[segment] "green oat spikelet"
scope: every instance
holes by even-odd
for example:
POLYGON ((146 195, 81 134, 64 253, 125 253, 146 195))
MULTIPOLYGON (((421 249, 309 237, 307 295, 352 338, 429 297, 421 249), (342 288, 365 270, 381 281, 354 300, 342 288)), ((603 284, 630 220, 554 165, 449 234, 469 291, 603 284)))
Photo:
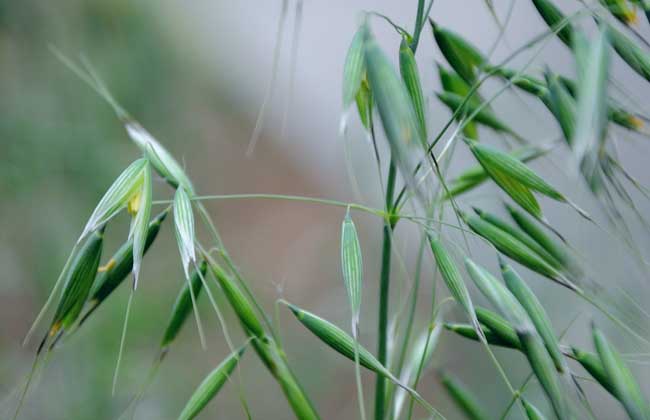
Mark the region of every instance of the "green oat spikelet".
POLYGON ((420 130, 420 136, 423 140, 427 139, 426 117, 424 96, 420 80, 419 72, 413 51, 412 51, 406 38, 403 37, 399 50, 399 62, 400 74, 405 85, 418 121, 418 125, 420 130))
POLYGON ((189 278, 189 270, 191 266, 196 264, 195 236, 194 223, 194 219, 192 211, 192 205, 190 197, 183 187, 179 186, 176 191, 174 198, 173 207, 175 229, 178 247, 181 257, 183 268, 186 278, 189 278))
POLYGON ((152 186, 151 171, 149 161, 147 161, 142 174, 143 179, 141 189, 128 203, 128 210, 133 216, 128 238, 133 241, 133 267, 132 271, 134 279, 133 288, 136 289, 138 282, 144 250, 147 238, 148 227, 151 215, 152 199, 152 186))
POLYGON ((600 159, 606 138, 608 121, 607 98, 607 82, 609 70, 609 32, 606 27, 598 35, 597 39, 588 46, 586 40, 582 36, 576 44, 576 59, 578 68, 579 82, 577 90, 577 102, 575 138, 572 144, 575 160, 593 192, 598 190, 602 181, 599 166, 600 159))
MULTIPOLYGON (((470 87, 456 72, 447 70, 442 64, 437 63, 438 74, 440 79, 440 82, 444 91, 457 95, 464 98, 470 93, 470 87)), ((463 134, 467 137, 478 141, 478 133, 476 123, 472 121, 466 121, 463 130, 463 134)), ((469 100, 472 104, 473 107, 481 106, 483 101, 478 92, 474 92, 472 96, 469 100)), ((463 115, 460 115, 456 118, 459 122, 463 120, 463 115)), ((489 111, 489 107, 484 108, 489 111)))
POLYGON ((355 99, 361 86, 365 71, 364 48, 364 42, 366 35, 367 27, 363 24, 355 33, 348 49, 345 61, 343 73, 343 88, 342 95, 344 112, 350 106, 355 99))
POLYGON ((430 24, 433 31, 434 38, 440 50, 449 64, 469 85, 473 85, 476 81, 478 73, 487 61, 481 52, 458 34, 442 27, 437 24, 431 19, 429 19, 430 24))
MULTIPOLYGON (((487 108, 482 108, 473 118, 470 122, 475 122, 486 126, 500 133, 508 134, 519 141, 521 141, 521 137, 516 132, 503 122, 491 111, 487 108)), ((465 98, 452 92, 441 92, 436 94, 439 100, 453 112, 460 108, 465 98)), ((477 111, 481 105, 471 100, 465 103, 462 114, 471 115, 477 111)))
POLYGON ((52 348, 63 334, 74 326, 85 304, 96 276, 103 248, 104 228, 100 228, 92 233, 86 240, 73 262, 68 276, 65 280, 61 297, 48 331, 41 343, 37 353, 41 352, 46 342, 52 338, 48 351, 52 348))
POLYGON ((208 374, 192 395, 177 420, 190 420, 196 417, 202 410, 215 396, 227 381, 237 365, 245 350, 246 344, 230 355, 216 367, 213 371, 208 374))
POLYGON ((441 381, 443 385, 454 402, 461 410, 464 413, 465 417, 471 420, 486 420, 489 418, 483 410, 476 398, 459 379, 448 373, 443 373, 441 381))
POLYGON ((139 194, 142 188, 148 163, 146 159, 142 158, 135 161, 122 172, 109 188, 95 208, 88 221, 79 240, 85 238, 87 234, 97 229, 117 214, 121 210, 129 205, 130 201, 139 194))
POLYGON ((548 264, 557 269, 561 269, 562 267, 561 263, 545 249, 523 231, 514 226, 511 225, 495 215, 481 209, 473 207, 474 212, 483 220, 493 225, 497 228, 505 232, 521 242, 525 245, 532 251, 547 262, 548 264))
POLYGON ((209 264, 211 271, 216 279, 229 302, 247 332, 253 336, 261 339, 265 338, 266 334, 260 320, 257 315, 253 306, 249 300, 235 283, 234 279, 223 270, 222 268, 215 264, 209 264))
POLYGON ((530 403, 524 398, 522 396, 521 400, 525 410, 528 420, 546 420, 546 418, 537 407, 536 407, 530 403))
POLYGON ((572 25, 557 7, 549 0, 532 0, 533 4, 542 18, 552 30, 556 30, 561 27, 557 32, 558 38, 571 49, 573 45, 573 39, 575 30, 572 25))
POLYGON ((621 22, 626 25, 631 25, 636 23, 638 19, 637 20, 636 8, 628 3, 628 0, 599 0, 602 5, 607 8, 612 15, 621 22))
POLYGON ((611 383, 614 394, 624 407, 631 419, 636 420, 646 420, 650 418, 650 409, 637 382, 629 369, 625 364, 620 354, 612 346, 602 332, 594 325, 592 325, 592 331, 594 344, 603 367, 608 379, 611 383))
MULTIPOLYGON (((80 325, 99 307, 127 277, 131 272, 133 268, 133 241, 127 240, 113 255, 106 264, 98 268, 98 273, 91 292, 88 304, 89 306, 83 317, 80 321, 80 325)), ((162 223, 169 212, 169 208, 156 216, 149 224, 143 253, 147 252, 149 248, 156 238, 162 223)))
POLYGON ((363 266, 361 249, 357 231, 348 209, 342 224, 341 233, 341 262, 344 281, 348 295, 352 314, 352 324, 353 334, 356 338, 358 332, 360 311, 362 295, 363 266))
POLYGON ((486 270, 476 264, 467 257, 465 261, 468 272, 477 286, 493 305, 497 307, 511 324, 517 333, 523 352, 526 356, 532 369, 550 401, 557 416, 562 420, 570 418, 569 412, 560 383, 557 376, 555 367, 541 339, 537 333, 534 325, 526 311, 508 289, 504 286, 486 270))
POLYGON ((576 277, 581 275, 581 269, 578 263, 572 255, 570 250, 564 245, 555 240, 545 233, 539 225, 524 214, 512 206, 506 203, 505 205, 507 210, 519 228, 563 266, 566 271, 576 277))
POLYGON ((435 258, 436 264, 447 287, 453 297, 456 301, 463 309, 473 325, 478 335, 483 333, 476 316, 471 298, 468 290, 464 282, 460 271, 454 261, 440 241, 431 234, 429 234, 429 240, 432 252, 435 258))
POLYGON ((173 305, 171 315, 161 341, 160 346, 160 356, 161 360, 167 354, 169 347, 178 335, 193 308, 192 301, 192 293, 197 300, 203 286, 201 276, 205 276, 207 272, 207 263, 203 260, 199 266, 200 271, 194 270, 191 275, 189 283, 184 283, 173 305), (190 292, 190 286, 192 289, 190 292))
POLYGON ((552 325, 544 308, 532 291, 511 266, 506 263, 503 259, 499 258, 499 262, 503 278, 507 287, 520 303, 527 313, 544 344, 557 370, 562 373, 568 370, 560 346, 559 342, 553 330, 552 325))
POLYGON ((470 215, 463 213, 462 215, 463 219, 470 229, 484 238, 494 246, 500 252, 530 269, 572 290, 578 290, 576 286, 565 278, 560 272, 537 255, 524 244, 506 232, 487 222, 476 216, 470 215))
MULTIPOLYGON (((331 323, 311 313, 291 304, 287 304, 290 309, 299 321, 303 325, 322 341, 340 354, 353 361, 355 360, 355 349, 357 346, 354 339, 338 327, 331 323)), ((358 356, 360 364, 370 370, 383 376, 405 390, 424 408, 431 414, 436 415, 440 414, 414 390, 401 382, 367 350, 363 346, 358 346, 358 356)))
POLYGON ((408 186, 422 204, 424 203, 424 194, 413 175, 416 164, 411 153, 414 148, 424 149, 427 147, 426 140, 422 135, 418 118, 406 87, 372 35, 368 29, 364 46, 364 54, 368 79, 374 103, 378 111, 391 153, 391 158, 408 186))
MULTIPOLYGON (((448 184, 449 193, 445 194, 444 198, 445 200, 471 190, 480 185, 490 177, 479 163, 478 164, 464 171, 451 181, 448 184)), ((551 149, 548 147, 526 146, 513 150, 510 154, 515 158, 525 162, 531 161, 548 153, 551 149)))
POLYGON ((599 384, 613 396, 617 399, 616 392, 617 392, 612 382, 609 378, 598 355, 572 346, 570 357, 578 362, 599 384))
POLYGON ((156 171, 163 178, 174 188, 181 186, 190 194, 194 195, 194 189, 190 180, 180 164, 176 160, 149 132, 136 121, 131 119, 128 119, 123 121, 128 134, 132 141, 141 149, 156 171))

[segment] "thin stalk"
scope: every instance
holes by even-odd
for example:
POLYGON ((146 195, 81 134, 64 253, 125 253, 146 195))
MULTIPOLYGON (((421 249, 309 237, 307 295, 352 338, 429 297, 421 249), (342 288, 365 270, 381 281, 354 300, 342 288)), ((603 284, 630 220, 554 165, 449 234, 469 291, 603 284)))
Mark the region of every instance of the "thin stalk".
POLYGON ((275 41, 271 74, 271 78, 267 87, 263 101, 256 120, 255 126, 247 147, 246 156, 251 156, 258 141, 261 133, 267 107, 275 89, 280 59, 280 53, 286 18, 288 11, 288 0, 283 0, 280 18, 279 18, 275 41))
MULTIPOLYGON (((392 246, 392 232, 398 220, 389 215, 384 222, 382 242, 382 254, 380 278, 379 309, 378 334, 378 359, 381 364, 385 366, 387 360, 388 316, 392 246)), ((383 420, 385 415, 386 378, 378 373, 376 381, 375 394, 375 420, 383 420)), ((386 189, 385 206, 387 214, 392 213, 394 195, 396 180, 396 166, 391 157, 386 189)))
POLYGON ((130 312, 132 305, 135 289, 131 288, 125 314, 125 317, 120 341, 120 345, 117 359, 113 377, 112 388, 112 395, 115 396, 116 387, 120 369, 123 353, 126 337, 128 327, 128 323, 130 316, 130 312))
POLYGON ((411 50, 415 53, 417 49, 421 33, 423 29, 425 21, 428 16, 433 5, 434 0, 430 0, 425 12, 425 0, 418 0, 418 6, 416 16, 415 27, 413 35, 413 39, 410 45, 411 50))
POLYGON ((354 351, 355 365, 355 377, 356 381, 359 404, 360 420, 366 420, 365 404, 364 397, 362 381, 361 376, 361 368, 359 358, 359 350, 358 329, 358 325, 353 326, 354 333, 355 347, 354 351))
MULTIPOLYGON (((406 330, 403 337, 398 356, 397 364, 394 370, 399 377, 402 371, 409 345, 415 319, 415 312, 417 305, 417 301, 420 285, 421 267, 422 269, 424 251, 426 240, 426 235, 423 234, 419 246, 414 277, 414 282, 410 292, 410 297, 407 305, 408 309, 406 325, 406 330)), ((389 418, 393 418, 393 413, 391 409, 392 404, 390 401, 394 387, 391 386, 387 395, 389 414, 389 418)))
MULTIPOLYGON (((372 214, 384 218, 388 215, 386 212, 381 210, 355 203, 352 203, 329 199, 314 197, 277 194, 256 193, 250 194, 209 195, 199 195, 191 197, 192 201, 229 200, 262 199, 292 201, 325 205, 352 209, 372 214)), ((159 205, 171 203, 171 200, 157 200, 152 203, 159 205)), ((201 205, 199 209, 202 215, 207 212, 201 205)), ((219 240, 217 245, 221 246, 221 240, 219 240)))

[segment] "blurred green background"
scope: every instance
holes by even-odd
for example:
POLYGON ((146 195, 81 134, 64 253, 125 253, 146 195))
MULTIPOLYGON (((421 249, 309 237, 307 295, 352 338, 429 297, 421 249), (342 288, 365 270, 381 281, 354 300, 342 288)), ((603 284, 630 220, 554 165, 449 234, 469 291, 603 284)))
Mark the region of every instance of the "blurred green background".
MULTIPOLYGON (((381 198, 370 151, 355 121, 348 144, 338 137, 341 69, 360 9, 378 9, 410 28, 417 2, 364 1, 306 2, 298 48, 294 96, 288 100, 292 14, 285 27, 279 79, 258 147, 250 158, 244 154, 270 76, 274 37, 281 2, 82 0, 51 1, 29 0, 0 0, 0 268, 0 417, 9 418, 32 362, 35 342, 24 348, 19 345, 45 300, 89 214, 112 181, 139 153, 108 106, 50 53, 51 45, 75 60, 82 56, 92 63, 118 100, 183 163, 202 194, 279 193, 357 200, 380 208, 381 198), (346 172, 344 148, 349 148, 362 197, 355 195, 346 172), (287 138, 280 136, 284 109, 289 110, 287 138)), ((81 330, 52 354, 47 366, 33 383, 20 419, 116 419, 146 378, 183 275, 169 219, 144 261, 141 287, 137 290, 116 396, 110 392, 128 292, 123 286, 81 330)), ((284 297, 344 327, 348 321, 347 304, 340 276, 338 241, 343 209, 274 201, 207 202, 232 256, 270 313, 276 298, 284 297)), ((137 410, 136 419, 174 419, 204 375, 228 354, 221 330, 205 297, 198 302, 208 338, 208 351, 202 350, 191 318, 137 410)), ((290 361, 324 418, 357 418, 354 371, 349 363, 322 346, 281 308, 280 319, 290 361)), ((474 344, 445 333, 433 365, 456 372, 496 417, 510 398, 488 357, 474 344)), ((595 272, 617 284, 638 287, 643 276, 624 259, 625 251, 608 243, 606 235, 566 215, 566 209, 544 201, 548 213, 574 243, 596 261, 595 272)), ((242 389, 255 418, 284 419, 292 416, 278 387, 251 351, 242 362, 242 389)), ((363 343, 374 350, 376 290, 381 220, 358 213, 365 267, 363 343)), ((449 2, 433 8, 436 18, 463 33, 487 50, 498 33, 481 1, 476 0, 468 18, 465 2, 449 2)), ((396 241, 400 256, 394 265, 393 303, 403 301, 410 281, 419 233, 411 226, 402 226, 396 241)), ((526 108, 506 97, 498 107, 517 128, 541 139, 557 128, 533 104, 526 108)), ((542 288, 542 280, 533 287, 549 307, 558 332, 577 314, 591 311, 564 294, 542 288)), ((497 49, 497 57, 545 28, 528 5, 517 7, 505 47, 497 49)), ((244 418, 235 381, 224 389, 200 418, 244 418)), ((450 418, 459 418, 432 369, 423 379, 422 394, 450 418)), ((425 30, 420 64, 425 86, 435 84, 434 61, 441 59, 425 30)), ((622 413, 616 402, 589 384, 585 385, 603 418, 618 418, 622 413)), ((495 353, 508 367, 513 383, 521 383, 528 373, 524 359, 499 349, 495 353)), ((126 237, 129 221, 123 216, 109 227, 104 255, 111 255, 126 237)), ((422 308, 417 328, 425 328, 432 264, 428 256, 423 275, 422 308)), ((555 42, 540 58, 570 72, 568 57, 555 42)), ((586 315, 569 334, 573 343, 590 347, 586 315)), ((377 22, 377 35, 397 52, 398 37, 377 22)), ((234 340, 243 342, 236 320, 220 298, 234 340)), ((435 102, 430 125, 440 127, 449 114, 435 102)), ((499 208, 494 189, 487 187, 475 199, 499 208)), ((537 385, 530 387, 531 400, 541 407, 548 407, 537 385)), ((156 199, 170 198, 170 189, 160 180, 155 183, 156 199)), ((641 155, 634 155, 630 164, 648 182, 641 155)), ((642 363, 634 369, 647 388, 648 368, 642 363)), ((638 299, 647 302, 648 288, 633 289, 638 299)), ((364 372, 369 397, 374 377, 364 372)), ((459 169, 468 166, 467 156, 460 156, 459 169)), ((448 318, 463 319, 454 308, 448 318)), ((504 14, 508 2, 496 2, 504 14)), ((562 179, 551 165, 549 175, 562 179)))

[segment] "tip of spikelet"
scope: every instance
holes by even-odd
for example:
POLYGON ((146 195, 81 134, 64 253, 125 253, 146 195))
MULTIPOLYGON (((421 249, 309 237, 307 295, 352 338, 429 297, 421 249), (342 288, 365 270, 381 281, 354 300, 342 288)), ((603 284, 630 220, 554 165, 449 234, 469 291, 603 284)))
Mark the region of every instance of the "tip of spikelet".
POLYGON ((644 122, 641 118, 634 116, 630 116, 628 119, 629 124, 636 130, 640 130, 645 126, 644 122))
POLYGON ((296 306, 290 303, 287 303, 287 305, 292 312, 293 312, 296 317, 301 318, 302 314, 302 310, 296 306))

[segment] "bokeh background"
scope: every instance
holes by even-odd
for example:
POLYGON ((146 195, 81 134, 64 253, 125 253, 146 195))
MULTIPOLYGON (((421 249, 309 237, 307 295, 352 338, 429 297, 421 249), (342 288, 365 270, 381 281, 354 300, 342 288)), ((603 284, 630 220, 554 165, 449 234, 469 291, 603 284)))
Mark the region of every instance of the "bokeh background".
MULTIPOLYGON (((252 156, 245 152, 270 79, 281 1, 157 0, 69 0, 54 2, 35 0, 0 0, 0 372, 0 417, 8 419, 33 360, 34 343, 23 349, 20 342, 43 304, 87 217, 111 181, 139 154, 108 106, 50 53, 52 45, 76 60, 81 54, 91 62, 119 101, 181 161, 202 194, 269 193, 324 197, 381 207, 382 199, 373 155, 355 116, 351 117, 347 139, 340 136, 342 62, 362 10, 378 10, 411 29, 417 1, 304 1, 301 21, 296 21, 295 0, 291 1, 282 41, 277 82, 267 110, 260 140, 252 156), (295 78, 292 84, 292 51, 295 51, 295 78)), ((55 351, 28 395, 20 419, 117 419, 146 376, 184 276, 170 223, 165 223, 160 236, 145 258, 142 281, 135 300, 117 392, 111 397, 111 382, 129 290, 121 288, 83 329, 55 351)), ((234 259, 269 312, 280 296, 346 327, 349 315, 339 267, 339 228, 345 209, 293 202, 252 200, 207 202, 209 208, 234 259)), ((194 322, 190 319, 137 411, 136 419, 174 419, 202 377, 228 354, 223 335, 206 298, 198 302, 208 337, 208 350, 201 350, 194 322)), ((323 346, 281 308, 280 320, 290 361, 324 418, 357 418, 353 366, 323 346)), ((628 291, 647 308, 647 277, 616 238, 580 219, 566 207, 542 199, 548 217, 580 251, 597 282, 628 291)), ((510 399, 508 391, 484 352, 477 345, 444 333, 421 387, 422 394, 451 419, 460 415, 439 384, 438 369, 454 371, 496 418, 510 399)), ((592 310, 526 270, 536 292, 546 304, 559 333, 579 314, 565 341, 591 348, 588 326, 592 318, 598 321, 624 353, 644 352, 592 310)), ((431 16, 488 51, 499 33, 482 0, 436 1, 431 16)), ((374 350, 381 220, 364 214, 355 214, 364 252, 365 274, 362 342, 374 350)), ((284 419, 292 416, 277 385, 250 351, 241 365, 242 384, 254 418, 284 419)), ((531 141, 545 142, 559 136, 559 129, 539 104, 508 92, 494 102, 500 116, 531 141)), ((391 298, 395 309, 403 302, 411 280, 419 233, 413 226, 403 222, 398 229, 391 298)), ((496 62, 545 29, 530 2, 516 0, 505 36, 493 55, 496 62)), ((426 27, 417 56, 428 100, 428 122, 433 131, 444 124, 450 113, 432 95, 438 85, 434 62, 443 60, 426 27)), ((564 170, 567 160, 561 153, 532 165, 597 216, 603 216, 580 184, 564 170)), ((616 133, 627 168, 643 182, 648 182, 646 138, 616 133)), ((236 386, 228 385, 208 407, 201 418, 244 419, 236 386)), ((537 73, 546 65, 566 74, 573 74, 572 58, 558 41, 550 40, 530 68, 537 73)), ((615 400, 588 382, 584 385, 600 418, 619 418, 624 414, 615 400)), ((641 105, 647 104, 648 86, 615 59, 615 76, 641 105)), ((487 185, 461 200, 461 205, 477 204, 500 213, 501 192, 487 185)), ((434 266, 426 253, 417 329, 425 328, 434 266)), ((516 385, 530 373, 523 357, 508 351, 495 350, 516 385)), ((373 19, 372 28, 395 60, 400 37, 380 19, 373 19)), ((124 217, 110 228, 104 255, 109 255, 125 238, 128 221, 124 217)), ((480 241, 470 240, 475 258, 494 269, 496 259, 480 241)), ((650 379, 642 356, 634 357, 634 371, 648 392, 650 379)), ((647 255, 648 235, 638 223, 631 222, 643 255, 647 255)), ((538 386, 531 385, 527 394, 539 407, 549 409, 538 386)), ((221 299, 234 339, 243 340, 236 321, 221 299)), ((451 171, 459 172, 473 162, 460 150, 451 171)), ((171 197, 162 180, 155 185, 158 200, 171 197)), ((501 19, 505 19, 510 1, 494 1, 501 19)), ((480 133, 487 142, 500 145, 504 139, 488 131, 480 133)), ((535 50, 514 59, 514 67, 525 65, 535 50)), ((452 308, 445 317, 462 321, 462 313, 452 308)), ((366 372, 367 398, 375 378, 366 372)), ((484 92, 496 91, 500 84, 488 83, 484 92)), ((566 2, 565 10, 575 10, 579 2, 566 2)), ((639 201, 641 212, 650 210, 647 202, 639 201)), ((643 20, 638 29, 645 34, 649 26, 643 20)))

